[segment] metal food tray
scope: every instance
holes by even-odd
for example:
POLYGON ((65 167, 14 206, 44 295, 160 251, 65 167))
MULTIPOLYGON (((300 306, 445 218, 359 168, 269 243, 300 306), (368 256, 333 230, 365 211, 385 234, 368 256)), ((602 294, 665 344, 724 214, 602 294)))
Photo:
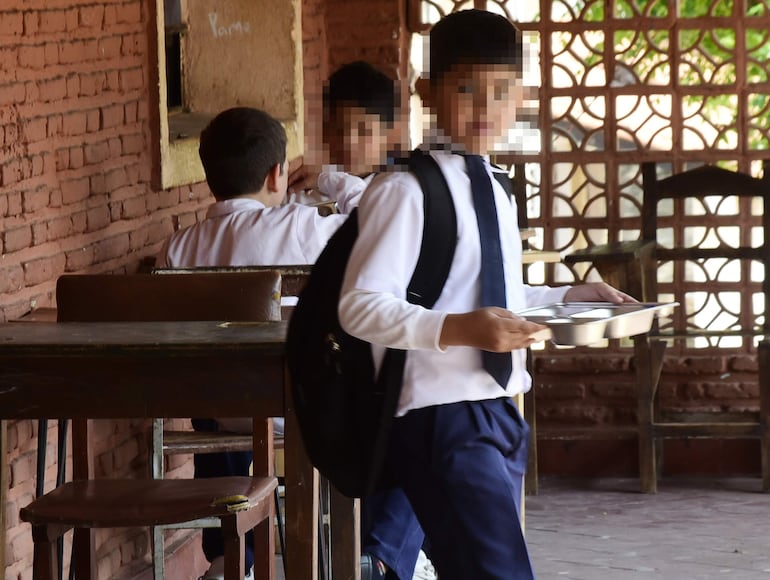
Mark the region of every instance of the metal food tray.
POLYGON ((570 302, 558 303, 536 307, 516 312, 516 314, 530 321, 549 326, 553 342, 560 345, 579 346, 589 345, 605 339, 614 339, 642 334, 650 330, 655 317, 669 316, 679 302, 661 303, 627 303, 619 304, 604 302, 570 302))

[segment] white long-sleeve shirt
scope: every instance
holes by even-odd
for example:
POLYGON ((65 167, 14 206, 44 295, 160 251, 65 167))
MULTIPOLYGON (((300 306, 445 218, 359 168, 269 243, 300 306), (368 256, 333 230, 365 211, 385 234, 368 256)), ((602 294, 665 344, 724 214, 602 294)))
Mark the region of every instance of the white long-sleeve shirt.
POLYGON ((165 244, 158 257, 158 267, 188 267, 313 264, 330 237, 346 219, 347 215, 320 216, 315 208, 298 204, 291 204, 268 208, 258 201, 246 198, 237 198, 217 202, 210 206, 204 220, 173 234, 165 244))
POLYGON ((349 214, 359 203, 362 195, 375 174, 362 177, 335 170, 324 170, 318 176, 316 189, 296 192, 290 191, 287 197, 287 203, 296 203, 308 205, 317 205, 334 201, 340 213, 349 214))
MULTIPOLYGON (((469 347, 450 347, 442 351, 439 341, 444 319, 448 313, 464 313, 480 307, 480 244, 478 227, 464 158, 451 152, 437 151, 430 153, 438 163, 448 183, 457 216, 457 243, 448 278, 441 294, 432 311, 409 303, 404 295, 418 259, 424 223, 423 195, 415 176, 405 172, 378 175, 367 190, 359 207, 359 235, 348 262, 339 308, 340 320, 346 331, 371 343, 377 369, 387 347, 409 350, 397 415, 402 415, 412 409, 461 401, 484 400, 512 395, 529 390, 531 381, 526 371, 524 350, 513 351, 513 372, 505 390, 482 367, 481 350, 469 347)), ((523 284, 521 239, 517 224, 515 200, 509 199, 499 182, 492 180, 500 228, 506 287, 507 308, 513 312, 532 306, 561 301, 568 288, 531 287, 523 284)))

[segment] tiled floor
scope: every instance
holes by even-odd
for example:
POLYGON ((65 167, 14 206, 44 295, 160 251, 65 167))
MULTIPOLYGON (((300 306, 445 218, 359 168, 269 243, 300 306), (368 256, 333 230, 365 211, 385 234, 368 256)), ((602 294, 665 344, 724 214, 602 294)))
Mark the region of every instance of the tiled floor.
POLYGON ((654 578, 669 580, 709 580, 713 579, 752 580, 770 579, 770 494, 761 494, 759 479, 733 479, 716 481, 709 479, 664 479, 656 496, 638 493, 638 480, 607 479, 587 481, 543 479, 539 495, 527 497, 526 533, 534 566, 539 580, 563 579, 578 580, 632 580, 654 578))

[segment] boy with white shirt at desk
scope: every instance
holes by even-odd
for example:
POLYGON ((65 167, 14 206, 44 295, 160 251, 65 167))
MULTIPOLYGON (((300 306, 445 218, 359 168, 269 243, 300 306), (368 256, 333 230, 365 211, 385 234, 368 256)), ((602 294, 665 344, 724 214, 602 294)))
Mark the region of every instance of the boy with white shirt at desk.
POLYGON ((431 109, 432 135, 425 147, 438 164, 447 181, 456 211, 457 242, 447 281, 432 311, 406 301, 406 289, 417 262, 423 231, 423 194, 414 176, 405 172, 380 175, 371 183, 359 206, 359 234, 349 260, 339 306, 340 321, 347 332, 370 343, 378 369, 386 347, 408 350, 398 407, 390 430, 390 448, 384 468, 406 494, 429 541, 431 557, 441 580, 531 580, 534 576, 519 521, 522 481, 526 460, 528 429, 513 403, 511 397, 530 388, 524 361, 524 350, 543 327, 517 317, 512 311, 550 302, 599 300, 624 303, 633 299, 603 283, 561 288, 531 287, 522 284, 521 247, 514 204, 492 176, 487 156, 507 136, 522 103, 521 84, 522 54, 520 34, 505 17, 478 10, 466 10, 445 16, 430 32, 429 79, 421 79, 418 88, 431 109))
MULTIPOLYGON (((174 268, 216 266, 287 265, 313 263, 334 231, 347 219, 346 215, 320 216, 315 208, 295 203, 284 205, 288 175, 286 155, 287 134, 279 122, 263 111, 242 107, 227 110, 216 116, 201 134, 199 154, 205 171, 208 184, 216 200, 208 209, 205 219, 172 235, 164 245, 157 259, 157 267, 174 268)), ((194 455, 195 477, 212 477, 248 474, 251 461, 251 452, 199 454, 194 455)), ((203 529, 203 550, 212 566, 202 579, 217 580, 224 576, 224 549, 220 529, 203 529)), ((219 429, 237 432, 251 432, 251 421, 246 419, 192 419, 195 430, 210 431, 219 429)), ((253 564, 252 540, 247 536, 246 569, 250 570, 253 564)), ((282 418, 275 420, 277 432, 283 430, 282 418)))

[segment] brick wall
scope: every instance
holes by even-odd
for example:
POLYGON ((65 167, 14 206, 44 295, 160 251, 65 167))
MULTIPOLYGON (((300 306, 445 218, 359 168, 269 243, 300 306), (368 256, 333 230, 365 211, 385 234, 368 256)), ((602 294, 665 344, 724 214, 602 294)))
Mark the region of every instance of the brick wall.
MULTIPOLYGON (((634 361, 631 351, 607 353, 597 349, 578 349, 534 355, 539 461, 540 473, 582 475, 633 475, 637 473, 637 443, 635 437, 637 405, 634 361)), ((745 354, 714 354, 681 355, 673 352, 665 356, 659 392, 661 410, 666 413, 705 413, 714 412, 729 413, 758 412, 759 396, 756 358, 745 354)), ((663 474, 758 474, 760 466, 759 442, 755 440, 710 440, 664 440, 663 474)))
MULTIPOLYGON (((36 306, 52 306, 56 277, 65 272, 135 272, 143 258, 154 255, 163 240, 177 227, 194 222, 210 198, 205 184, 155 192, 149 183, 152 170, 149 86, 149 4, 144 0, 7 0, 0 4, 0 310, 1 321, 18 317, 36 306)), ((7 549, 6 579, 31 578, 31 537, 28 525, 19 523, 18 508, 33 499, 38 425, 28 420, 8 424, 8 460, 7 549)), ((146 423, 96 422, 96 471, 100 476, 146 472, 146 423)), ((149 557, 147 534, 137 530, 101 531, 97 536, 100 578, 114 578, 128 562, 149 557)), ((56 422, 50 422, 45 489, 52 488, 55 477, 56 422)), ((189 461, 173 459, 170 471, 191 474, 189 461)))

